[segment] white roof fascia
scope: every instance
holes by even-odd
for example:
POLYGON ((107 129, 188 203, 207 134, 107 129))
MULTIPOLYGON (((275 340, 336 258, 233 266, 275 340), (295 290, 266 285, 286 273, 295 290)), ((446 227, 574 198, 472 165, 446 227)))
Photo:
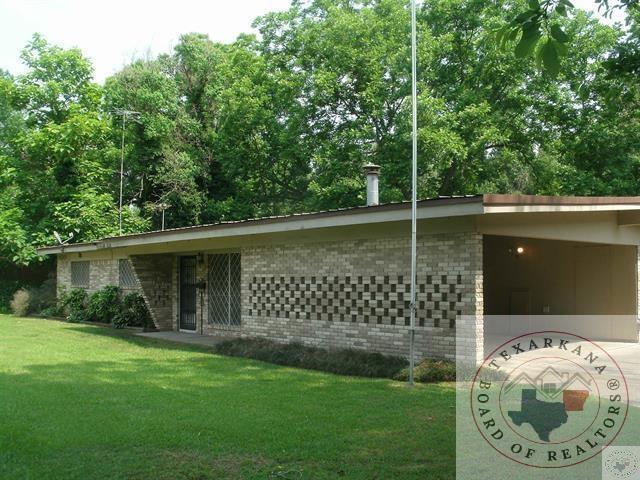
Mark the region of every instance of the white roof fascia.
POLYGON ((493 206, 489 205, 484 207, 484 213, 490 214, 495 213, 551 213, 574 212, 610 211, 633 210, 640 210, 640 206, 631 204, 604 204, 602 205, 519 205, 493 206))

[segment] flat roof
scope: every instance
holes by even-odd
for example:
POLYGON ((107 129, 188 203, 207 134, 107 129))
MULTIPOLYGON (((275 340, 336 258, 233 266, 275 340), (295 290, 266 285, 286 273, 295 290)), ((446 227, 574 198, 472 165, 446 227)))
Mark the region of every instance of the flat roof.
MULTIPOLYGON (((129 246, 207 238, 279 232, 314 228, 324 228, 351 225, 407 220, 411 219, 411 202, 405 201, 371 206, 359 206, 307 213, 303 213, 230 221, 153 231, 109 237, 94 241, 62 245, 44 246, 37 249, 38 253, 42 255, 70 252, 77 252, 129 246)), ((574 197, 501 194, 480 194, 474 195, 440 197, 417 201, 418 219, 437 218, 496 213, 566 212, 608 210, 633 210, 640 209, 640 197, 574 197)))

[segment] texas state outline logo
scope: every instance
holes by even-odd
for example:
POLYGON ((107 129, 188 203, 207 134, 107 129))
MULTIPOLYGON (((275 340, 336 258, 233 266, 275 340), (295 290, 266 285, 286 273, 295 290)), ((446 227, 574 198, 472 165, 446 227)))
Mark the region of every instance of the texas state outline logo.
POLYGON ((506 458, 523 465, 540 468, 566 468, 586 461, 598 455, 616 439, 626 421, 629 405, 629 393, 625 376, 613 357, 603 348, 596 343, 580 336, 566 332, 544 331, 517 336, 502 344, 489 355, 478 369, 471 385, 470 397, 471 413, 479 432, 492 447, 506 458))

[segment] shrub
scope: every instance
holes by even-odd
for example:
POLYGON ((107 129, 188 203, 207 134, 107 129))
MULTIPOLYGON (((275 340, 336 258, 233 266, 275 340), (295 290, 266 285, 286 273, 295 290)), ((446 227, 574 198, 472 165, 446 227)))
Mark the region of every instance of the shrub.
POLYGON ((240 357, 245 357, 277 364, 324 371, 337 374, 373 377, 391 378, 407 365, 407 361, 401 357, 387 356, 382 354, 350 349, 327 349, 305 346, 299 343, 281 344, 263 339, 233 339, 219 343, 216 347, 216 352, 221 354, 240 357))
MULTIPOLYGON (((456 364, 450 361, 429 359, 425 359, 414 367, 414 379, 416 382, 427 383, 451 381, 456 381, 456 364)), ((408 368, 404 368, 392 378, 396 380, 403 381, 408 381, 408 368)))
POLYGON ((30 296, 28 290, 24 289, 20 289, 14 293, 13 297, 10 303, 10 307, 13 313, 17 316, 23 316, 27 314, 29 310, 30 296))
POLYGON ((122 328, 125 326, 137 326, 145 328, 153 327, 153 323, 150 312, 143 297, 139 294, 134 292, 125 296, 122 303, 122 309, 116 321, 114 321, 114 326, 117 328, 122 328))
POLYGON ((87 320, 86 319, 86 314, 87 294, 85 290, 77 288, 61 294, 60 305, 63 311, 67 313, 67 321, 75 323, 87 320))
MULTIPOLYGON (((383 354, 350 349, 327 349, 305 346, 299 343, 281 344, 265 339, 231 339, 219 343, 215 348, 217 353, 225 355, 250 358, 276 364, 323 371, 339 374, 369 377, 391 378, 395 380, 404 381, 408 379, 408 361, 401 357, 383 355, 383 354)), ((414 381, 424 383, 450 381, 456 381, 456 366, 453 362, 441 360, 425 359, 414 368, 414 381)))
POLYGON ((67 320, 74 323, 78 322, 89 321, 108 324, 112 323, 115 328, 123 328, 129 325, 133 326, 150 327, 154 325, 151 316, 143 297, 137 293, 131 293, 121 299, 121 290, 116 286, 107 286, 88 297, 84 289, 73 289, 69 293, 63 292, 60 297, 59 307, 50 307, 42 311, 42 314, 54 316, 62 310, 67 311, 67 320))
POLYGON ((28 288, 30 299, 28 313, 33 314, 42 314, 42 312, 56 306, 56 283, 55 279, 50 279, 43 282, 39 287, 32 287, 28 288))
MULTIPOLYGON (((27 285, 25 283, 17 280, 2 280, 0 283, 0 313, 12 313, 11 301, 15 293, 22 288, 23 288, 27 285)), ((1 270, 0 274, 2 274, 1 270)))
POLYGON ((64 315, 63 311, 61 307, 56 305, 57 306, 51 306, 43 309, 38 313, 42 317, 63 317, 64 315))
POLYGON ((122 309, 122 304, 120 296, 120 290, 118 287, 109 285, 97 291, 91 295, 86 310, 86 320, 101 323, 112 323, 119 316, 122 309))

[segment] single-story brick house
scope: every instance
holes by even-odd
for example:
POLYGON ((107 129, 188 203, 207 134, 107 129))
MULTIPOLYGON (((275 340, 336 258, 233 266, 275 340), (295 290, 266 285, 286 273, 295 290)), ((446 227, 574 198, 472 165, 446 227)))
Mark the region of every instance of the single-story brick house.
MULTIPOLYGON (((310 345, 363 348, 384 353, 406 355, 408 350, 411 203, 393 203, 311 213, 229 222, 112 237, 92 242, 44 247, 38 252, 56 255, 58 288, 83 288, 90 292, 110 284, 142 292, 158 329, 179 331, 187 334, 262 337, 284 342, 298 341, 310 345)), ((638 247, 640 243, 640 197, 557 197, 512 195, 475 195, 418 201, 418 247, 416 356, 451 358, 455 353, 456 320, 466 315, 475 319, 477 335, 509 327, 484 324, 484 318, 494 314, 586 314, 629 315, 629 321, 622 325, 592 325, 600 337, 630 341, 638 340, 638 247)))

